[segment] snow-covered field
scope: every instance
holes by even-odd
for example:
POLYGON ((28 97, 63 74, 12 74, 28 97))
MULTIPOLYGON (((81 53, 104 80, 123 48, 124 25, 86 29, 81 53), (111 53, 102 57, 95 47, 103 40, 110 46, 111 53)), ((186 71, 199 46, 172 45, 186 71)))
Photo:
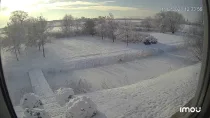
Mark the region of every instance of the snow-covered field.
POLYGON ((67 87, 71 87, 77 90, 77 89, 82 88, 87 90, 88 91, 93 91, 118 87, 136 83, 137 82, 144 80, 153 78, 165 73, 187 66, 194 64, 197 61, 193 60, 189 60, 194 58, 185 50, 179 50, 181 51, 177 51, 169 53, 165 53, 157 56, 149 57, 142 59, 129 62, 121 63, 93 68, 88 68, 88 69, 63 72, 48 72, 44 71, 48 82, 51 86, 51 88, 55 90, 63 86, 67 87), (81 80, 85 86, 81 85, 82 86, 78 85, 81 80))
POLYGON ((16 68, 26 68, 27 70, 31 68, 40 68, 48 66, 52 64, 59 63, 64 63, 69 61, 69 60, 94 56, 100 55, 99 56, 107 54, 109 55, 115 53, 120 53, 136 51, 137 52, 152 50, 159 50, 157 49, 164 50, 170 48, 174 49, 178 45, 182 44, 183 40, 183 36, 177 36, 168 34, 156 33, 151 33, 151 35, 153 35, 158 38, 159 43, 155 45, 152 45, 146 46, 143 44, 131 44, 127 47, 125 43, 121 42, 112 43, 112 41, 107 39, 108 40, 101 40, 100 37, 76 37, 65 39, 54 40, 50 43, 46 45, 46 58, 42 58, 42 53, 38 51, 38 49, 31 48, 26 50, 25 52, 24 49, 21 53, 20 61, 16 62, 15 55, 8 52, 3 52, 2 50, 2 59, 4 66, 5 70, 9 69, 10 70, 16 68))
POLYGON ((31 48, 26 50, 22 49, 19 61, 16 61, 15 57, 12 53, 2 51, 2 59, 6 80, 12 101, 14 105, 19 104, 20 99, 24 93, 28 93, 33 91, 29 77, 28 72, 34 69, 42 69, 50 86, 54 90, 66 86, 71 85, 72 80, 82 83, 82 92, 86 92, 119 87, 136 83, 140 81, 150 79, 173 70, 190 65, 195 64, 194 60, 190 61, 187 59, 191 56, 187 50, 177 51, 169 53, 171 51, 183 46, 183 37, 168 34, 156 33, 150 33, 158 39, 159 44, 146 46, 142 44, 129 44, 128 46, 123 42, 117 41, 114 43, 109 39, 101 40, 101 37, 77 37, 53 40, 45 46, 46 58, 42 58, 42 53, 37 50, 39 49, 31 48), (159 55, 158 54, 165 52, 165 54, 159 55), (148 58, 141 59, 143 56, 148 58), (153 56, 154 55, 158 55, 160 56, 153 56), (87 87, 87 91, 85 91, 87 87))

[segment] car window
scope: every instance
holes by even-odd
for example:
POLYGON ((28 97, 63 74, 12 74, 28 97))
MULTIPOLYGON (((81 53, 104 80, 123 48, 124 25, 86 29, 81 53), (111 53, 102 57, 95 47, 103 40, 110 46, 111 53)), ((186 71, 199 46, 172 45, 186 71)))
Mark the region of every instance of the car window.
POLYGON ((180 0, 176 1, 172 0, 135 0, 131 1, 123 0, 108 1, 102 0, 69 1, 63 0, 39 0, 35 1, 21 0, 17 1, 9 0, 1 0, 0 25, 0 41, 2 62, 5 79, 12 103, 18 117, 35 118, 93 118, 112 118, 116 117, 129 118, 168 118, 177 112, 201 112, 202 108, 196 108, 191 109, 184 106, 195 96, 196 91, 203 58, 203 43, 204 33, 203 6, 201 1, 191 0, 180 0))

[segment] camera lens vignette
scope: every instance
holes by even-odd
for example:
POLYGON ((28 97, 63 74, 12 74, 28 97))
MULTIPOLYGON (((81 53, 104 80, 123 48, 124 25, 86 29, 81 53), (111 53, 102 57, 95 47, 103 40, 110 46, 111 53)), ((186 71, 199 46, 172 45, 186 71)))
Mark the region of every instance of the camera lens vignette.
POLYGON ((192 0, 134 0, 130 1, 126 0, 38 0, 21 0, 17 1, 13 0, 2 0, 0 4, 0 41, 1 55, 5 79, 12 103, 18 118, 128 118, 169 118, 178 112, 202 112, 202 107, 184 107, 194 97, 197 89, 202 60, 202 50, 204 34, 203 9, 202 1, 192 0))

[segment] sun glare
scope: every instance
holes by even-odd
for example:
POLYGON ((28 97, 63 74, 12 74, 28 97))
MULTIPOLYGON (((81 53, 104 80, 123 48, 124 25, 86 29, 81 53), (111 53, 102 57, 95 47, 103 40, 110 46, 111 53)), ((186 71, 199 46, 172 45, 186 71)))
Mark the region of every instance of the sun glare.
POLYGON ((35 4, 39 2, 38 1, 32 0, 3 0, 1 6, 1 7, 6 9, 2 10, 1 10, 3 15, 8 15, 13 11, 18 10, 22 10, 28 12, 32 11, 32 6, 37 5, 35 4))

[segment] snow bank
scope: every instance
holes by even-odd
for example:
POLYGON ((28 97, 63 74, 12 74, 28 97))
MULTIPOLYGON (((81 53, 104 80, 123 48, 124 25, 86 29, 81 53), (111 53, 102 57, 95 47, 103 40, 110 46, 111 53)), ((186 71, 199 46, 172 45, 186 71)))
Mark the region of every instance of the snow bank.
POLYGON ((47 112, 43 109, 36 109, 38 108, 30 109, 26 108, 24 112, 24 116, 25 115, 23 118, 51 118, 48 113, 49 112, 47 112))
POLYGON ((28 93, 24 95, 20 102, 21 106, 24 108, 43 108, 43 104, 39 98, 38 96, 33 93, 28 93))
POLYGON ((66 118, 90 118, 95 115, 96 115, 97 110, 97 106, 96 105, 90 98, 84 96, 80 96, 78 97, 77 97, 69 101, 68 105, 68 109, 66 113, 66 118))
POLYGON ((74 93, 73 89, 71 88, 61 88, 57 90, 56 93, 56 98, 57 102, 61 105, 65 105, 68 101, 69 103, 69 100, 73 97, 74 93))

